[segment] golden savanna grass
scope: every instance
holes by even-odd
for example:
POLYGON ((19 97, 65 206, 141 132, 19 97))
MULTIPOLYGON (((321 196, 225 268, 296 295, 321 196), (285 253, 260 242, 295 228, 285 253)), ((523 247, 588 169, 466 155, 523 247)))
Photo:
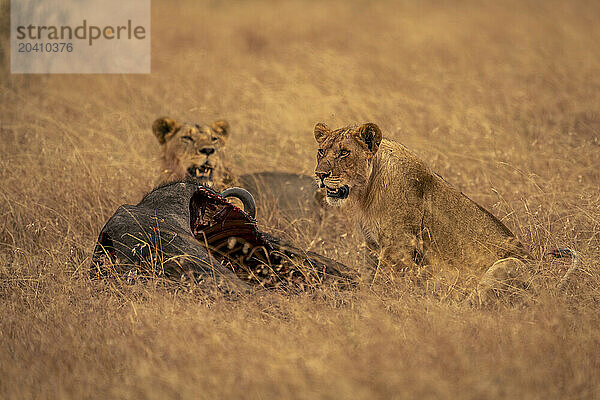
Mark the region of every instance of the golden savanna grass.
MULTIPOLYGON (((148 75, 10 75, 8 68, 8 3, 3 0, 1 22, 0 219, 0 398, 299 398, 352 398, 573 399, 600 398, 600 47, 599 3, 594 1, 324 2, 157 2, 152 3, 152 73, 148 75), (334 126, 370 121, 378 123, 387 137, 403 142, 455 186, 492 211, 522 238, 538 261, 537 291, 517 305, 478 310, 462 302, 470 280, 437 280, 435 290, 420 290, 393 273, 346 291, 330 289, 302 294, 259 292, 233 299, 192 287, 162 285, 159 281, 131 284, 89 281, 86 273, 97 232, 120 203, 136 203, 151 187, 159 171, 158 148, 150 128, 154 118, 165 115, 194 122, 226 118, 232 126, 231 147, 234 172, 277 170, 312 174, 316 150, 311 128, 320 120, 334 126), (555 288, 569 263, 545 259, 542 254, 561 245, 579 251, 583 265, 564 292, 555 288)), ((360 272, 360 237, 341 215, 331 214, 318 224, 290 226, 283 232, 299 246, 328 255, 360 272)), ((272 227, 279 221, 276 210, 262 210, 261 224, 272 227)))

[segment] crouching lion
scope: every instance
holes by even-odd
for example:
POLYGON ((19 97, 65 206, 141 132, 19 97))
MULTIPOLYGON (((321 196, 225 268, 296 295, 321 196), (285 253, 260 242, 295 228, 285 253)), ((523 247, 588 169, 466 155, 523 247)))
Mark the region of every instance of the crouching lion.
POLYGON ((355 216, 369 248, 378 254, 381 262, 391 266, 416 271, 423 265, 425 258, 435 258, 459 267, 470 266, 476 272, 483 272, 476 291, 478 300, 484 304, 494 299, 509 287, 526 285, 530 271, 527 262, 531 259, 523 245, 504 224, 484 208, 456 189, 400 143, 382 139, 382 132, 376 124, 370 123, 331 130, 322 122, 314 127, 314 136, 319 145, 315 172, 319 186, 326 189, 327 202, 331 205, 350 208, 348 214, 355 216))
POLYGON ((212 186, 216 182, 223 186, 227 186, 231 178, 227 168, 223 165, 225 156, 223 149, 229 136, 229 124, 223 120, 218 120, 209 125, 193 123, 180 123, 167 117, 155 120, 152 126, 153 132, 161 146, 162 154, 161 158, 162 168, 159 180, 160 184, 188 178, 193 178, 203 185, 212 186))

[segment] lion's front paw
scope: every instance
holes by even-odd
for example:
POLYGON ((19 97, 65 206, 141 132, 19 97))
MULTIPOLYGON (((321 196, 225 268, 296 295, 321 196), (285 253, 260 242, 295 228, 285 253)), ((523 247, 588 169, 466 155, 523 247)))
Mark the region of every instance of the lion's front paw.
POLYGON ((495 305, 501 302, 506 302, 511 303, 518 298, 522 298, 524 294, 529 287, 531 279, 531 275, 529 269, 525 263, 518 259, 510 257, 496 261, 484 274, 481 278, 470 300, 472 304, 486 307, 495 305))

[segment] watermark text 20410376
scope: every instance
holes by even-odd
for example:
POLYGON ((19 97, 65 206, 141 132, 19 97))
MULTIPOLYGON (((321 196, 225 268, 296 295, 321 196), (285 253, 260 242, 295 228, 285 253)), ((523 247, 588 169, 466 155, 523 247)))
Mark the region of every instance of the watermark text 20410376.
POLYGON ((73 44, 64 42, 58 43, 57 42, 51 43, 36 42, 32 43, 26 42, 20 42, 18 45, 18 52, 38 52, 42 53, 44 52, 48 53, 71 52, 73 51, 73 44))
POLYGON ((11 73, 150 73, 150 0, 11 0, 11 73))

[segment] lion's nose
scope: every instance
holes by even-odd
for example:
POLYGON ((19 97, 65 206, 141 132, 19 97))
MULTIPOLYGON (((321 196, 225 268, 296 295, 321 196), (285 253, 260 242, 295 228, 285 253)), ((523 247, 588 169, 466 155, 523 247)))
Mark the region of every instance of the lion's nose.
POLYGON ((331 172, 316 172, 317 177, 323 180, 331 175, 331 172))
POLYGON ((214 153, 215 151, 215 149, 213 148, 202 148, 199 152, 208 156, 214 153))
POLYGON ((331 174, 331 172, 315 172, 316 176, 320 179, 321 182, 320 186, 321 188, 325 187, 324 183, 324 179, 330 176, 331 174))

